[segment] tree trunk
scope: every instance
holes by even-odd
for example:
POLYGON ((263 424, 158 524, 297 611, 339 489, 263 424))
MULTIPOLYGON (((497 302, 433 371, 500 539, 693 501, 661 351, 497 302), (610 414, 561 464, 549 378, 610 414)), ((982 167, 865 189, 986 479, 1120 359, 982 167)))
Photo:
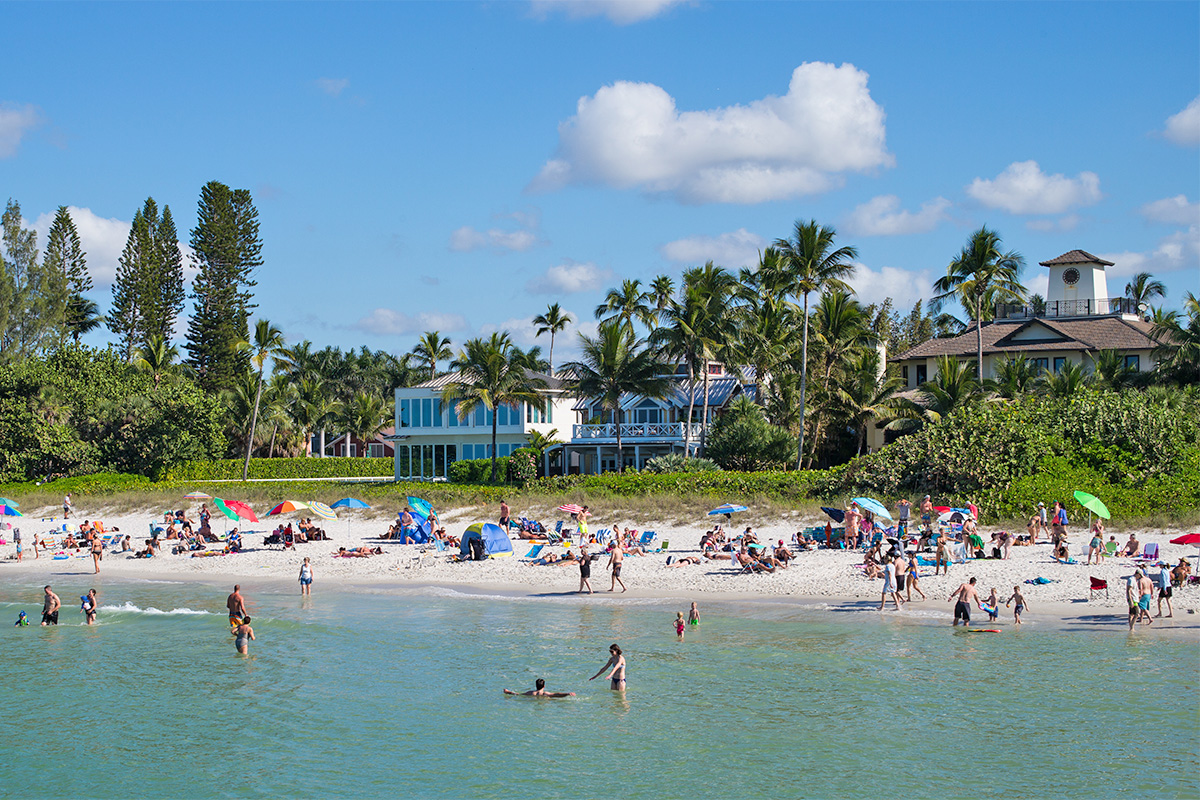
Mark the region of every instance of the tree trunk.
POLYGON ((270 442, 269 451, 269 458, 274 458, 274 449, 277 431, 278 431, 278 426, 277 424, 273 426, 272 434, 270 442))
POLYGON ((977 350, 977 381, 982 382, 983 378, 982 371, 982 315, 981 311, 982 301, 982 296, 978 296, 976 304, 977 350))
POLYGON ((320 458, 325 458, 326 440, 326 429, 323 425, 320 429, 319 438, 320 458))
POLYGON ((551 336, 549 354, 549 373, 552 378, 554 375, 554 343, 555 335, 553 330, 551 330, 551 336))
POLYGON ((709 379, 708 360, 706 357, 704 365, 704 396, 702 418, 701 441, 701 453, 702 457, 706 456, 707 430, 708 424, 709 402, 709 379))
POLYGON ((252 450, 262 387, 262 372, 260 371, 254 409, 252 420, 252 424, 248 438, 246 454, 244 463, 243 476, 242 480, 246 482, 248 475, 248 468, 252 450))
POLYGON ((687 418, 685 424, 685 458, 691 457, 690 442, 691 444, 691 423, 694 412, 694 366, 689 358, 688 365, 688 397, 689 401, 687 418))
POLYGON ((798 470, 802 469, 802 462, 804 450, 805 432, 805 415, 807 368, 807 351, 809 327, 808 302, 808 293, 805 291, 803 308, 804 318, 802 348, 802 366, 800 396, 800 427, 797 466, 798 470))
POLYGON ((623 469, 623 450, 621 434, 621 426, 619 404, 618 398, 618 405, 614 407, 614 422, 616 431, 617 457, 617 472, 620 473, 623 469))
POLYGON ((491 482, 495 485, 497 478, 497 429, 498 421, 497 408, 492 408, 492 414, 493 418, 492 423, 492 438, 491 471, 491 482))

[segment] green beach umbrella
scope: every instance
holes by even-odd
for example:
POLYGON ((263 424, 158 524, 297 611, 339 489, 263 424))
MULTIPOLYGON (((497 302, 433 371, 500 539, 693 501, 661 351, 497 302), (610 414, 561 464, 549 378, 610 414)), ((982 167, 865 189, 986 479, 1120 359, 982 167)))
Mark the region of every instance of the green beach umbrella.
POLYGON ((1104 519, 1111 519, 1110 513, 1103 502, 1095 496, 1085 492, 1076 490, 1074 493, 1074 497, 1080 504, 1091 512, 1104 519))
POLYGON ((0 497, 0 505, 9 506, 15 508, 19 508, 19 504, 15 501, 6 498, 0 497))

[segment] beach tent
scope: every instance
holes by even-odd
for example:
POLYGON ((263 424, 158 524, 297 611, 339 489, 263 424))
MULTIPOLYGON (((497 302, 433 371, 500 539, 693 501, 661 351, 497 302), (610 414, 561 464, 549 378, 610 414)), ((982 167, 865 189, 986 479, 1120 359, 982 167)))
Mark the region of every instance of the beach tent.
POLYGON ((416 531, 412 535, 414 542, 418 544, 426 544, 432 540, 432 530, 429 518, 411 509, 410 513, 416 524, 416 531))
POLYGON ((507 533, 497 525, 492 523, 474 523, 465 530, 461 538, 460 554, 464 559, 469 556, 471 539, 481 539, 484 544, 485 552, 491 557, 511 556, 513 551, 511 541, 507 533))

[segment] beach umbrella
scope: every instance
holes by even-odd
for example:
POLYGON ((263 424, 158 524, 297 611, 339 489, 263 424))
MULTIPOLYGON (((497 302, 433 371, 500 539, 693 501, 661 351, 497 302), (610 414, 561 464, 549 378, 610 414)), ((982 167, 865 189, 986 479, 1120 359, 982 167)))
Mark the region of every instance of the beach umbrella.
POLYGON ((314 501, 310 501, 306 507, 311 510, 313 514, 324 520, 337 520, 335 512, 326 504, 314 501))
POLYGON ((829 516, 834 522, 843 523, 845 518, 845 510, 826 507, 821 507, 821 510, 829 516))
POLYGON ((266 515, 271 516, 282 514, 292 513, 298 510, 310 508, 309 504, 299 501, 286 500, 273 507, 266 515))
POLYGON ((363 501, 353 498, 343 498, 331 504, 331 508, 369 509, 372 507, 363 501))
POLYGON ((869 497, 861 497, 859 498, 853 498, 852 502, 856 503, 865 510, 870 511, 877 516, 885 518, 889 520, 893 519, 887 508, 879 502, 869 497))
POLYGON ((10 506, 14 508, 19 508, 19 503, 15 501, 6 498, 0 497, 0 505, 10 506))
POLYGON ((747 511, 748 507, 741 505, 726 503, 708 512, 708 516, 719 515, 723 515, 730 519, 732 513, 747 511))
POLYGON ((583 509, 581 506, 574 504, 565 504, 558 507, 559 511, 570 514, 577 514, 581 513, 583 509))
POLYGON ((1187 545, 1198 547, 1197 559, 1200 559, 1200 533, 1189 533, 1173 539, 1169 541, 1174 544, 1187 545))
POLYGON ((214 499, 211 495, 201 492, 192 492, 184 495, 184 499, 196 501, 197 500, 205 500, 214 499))
POLYGON ((422 498, 414 496, 407 496, 407 505, 415 512, 424 517, 428 517, 433 509, 429 502, 422 498))
POLYGON ((257 517, 249 506, 239 501, 229 500, 213 497, 214 505, 228 518, 232 520, 245 519, 255 522, 259 521, 257 517))
POLYGON ((16 508, 8 503, 0 504, 0 516, 9 516, 20 517, 25 516, 16 508))
POLYGON ((1103 502, 1096 497, 1088 493, 1076 490, 1074 494, 1075 499, 1083 506, 1103 519, 1111 519, 1110 513, 1103 502))

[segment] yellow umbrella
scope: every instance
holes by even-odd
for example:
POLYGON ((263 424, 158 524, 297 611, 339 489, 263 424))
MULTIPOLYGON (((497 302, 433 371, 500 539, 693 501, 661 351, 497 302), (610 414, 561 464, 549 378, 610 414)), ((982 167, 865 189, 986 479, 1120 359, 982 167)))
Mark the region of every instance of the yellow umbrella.
POLYGON ((314 501, 310 501, 307 506, 315 515, 324 520, 337 520, 336 513, 326 504, 314 501))

